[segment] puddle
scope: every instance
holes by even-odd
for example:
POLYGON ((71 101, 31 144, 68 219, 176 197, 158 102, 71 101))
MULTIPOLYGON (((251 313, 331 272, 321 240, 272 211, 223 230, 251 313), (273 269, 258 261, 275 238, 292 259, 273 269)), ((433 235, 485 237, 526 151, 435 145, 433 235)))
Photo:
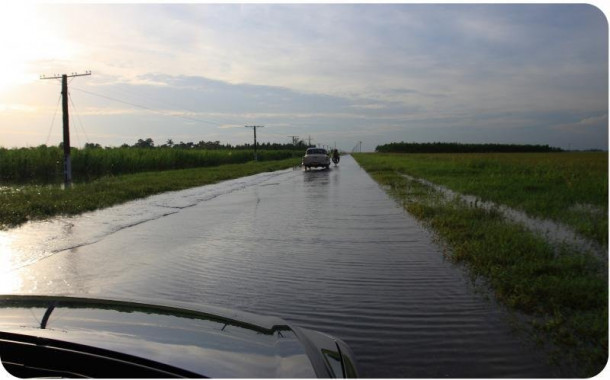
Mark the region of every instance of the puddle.
MULTIPOLYGON (((580 235, 567 226, 549 220, 530 217, 524 212, 502 205, 487 201, 483 201, 477 197, 458 193, 439 185, 433 183, 424 179, 412 177, 406 174, 401 174, 404 178, 421 183, 432 188, 450 198, 459 198, 470 204, 484 209, 499 211, 505 218, 523 225, 531 231, 546 237, 548 241, 555 245, 568 244, 577 248, 583 251, 587 251, 595 254, 607 262, 607 249, 595 242, 585 238, 580 235)), ((597 210, 587 205, 574 206, 588 210, 595 211, 597 210)))
POLYGON ((336 335, 346 341, 355 353, 363 377, 552 377, 558 375, 535 346, 513 331, 504 311, 473 290, 465 272, 446 260, 429 232, 399 206, 348 156, 343 156, 339 166, 320 171, 286 170, 153 197, 72 218, 59 218, 43 223, 33 223, 0 234, 4 272, 0 284, 2 293, 66 294, 113 298, 174 300, 199 303, 282 317, 292 323, 336 335))

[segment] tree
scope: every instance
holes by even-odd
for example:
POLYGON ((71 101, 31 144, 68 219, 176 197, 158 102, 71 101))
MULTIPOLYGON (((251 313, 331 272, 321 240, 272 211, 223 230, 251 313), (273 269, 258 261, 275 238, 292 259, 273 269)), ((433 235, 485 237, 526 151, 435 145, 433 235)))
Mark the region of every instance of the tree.
POLYGON ((154 142, 151 138, 147 138, 146 140, 139 139, 133 146, 133 147, 138 148, 154 148, 154 142))
POLYGON ((103 147, 100 144, 96 143, 85 143, 84 148, 85 149, 100 149, 103 147))

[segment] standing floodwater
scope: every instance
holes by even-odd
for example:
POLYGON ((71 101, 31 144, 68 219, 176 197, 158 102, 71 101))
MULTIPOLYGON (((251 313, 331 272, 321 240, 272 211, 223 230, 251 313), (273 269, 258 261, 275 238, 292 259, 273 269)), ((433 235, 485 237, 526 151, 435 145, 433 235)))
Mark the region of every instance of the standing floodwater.
POLYGON ((364 377, 547 377, 556 375, 534 348, 511 330, 505 314, 482 296, 474 293, 462 271, 444 259, 440 249, 422 227, 391 200, 350 156, 343 157, 339 166, 319 171, 290 170, 264 174, 205 187, 157 196, 79 217, 34 224, 0 234, 0 247, 3 251, 2 292, 54 294, 84 294, 96 297, 187 301, 214 305, 281 317, 291 322, 342 337, 352 348, 364 377))

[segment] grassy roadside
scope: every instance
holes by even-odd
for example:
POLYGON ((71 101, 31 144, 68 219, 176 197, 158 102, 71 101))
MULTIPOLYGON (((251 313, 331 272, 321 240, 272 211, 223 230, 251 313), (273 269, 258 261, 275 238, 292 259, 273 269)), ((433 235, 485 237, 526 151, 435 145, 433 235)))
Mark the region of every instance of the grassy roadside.
POLYGON ((35 185, 0 187, 0 229, 15 227, 30 220, 39 220, 58 215, 72 215, 107 207, 131 200, 169 191, 174 191, 214 183, 225 180, 266 172, 289 168, 300 164, 300 157, 277 161, 249 162, 241 164, 230 164, 213 167, 140 173, 120 176, 107 176, 90 182, 78 183, 66 191, 59 186, 35 185))
POLYGON ((424 178, 436 184, 444 186, 459 193, 477 196, 484 201, 490 201, 524 211, 530 216, 553 220, 569 226, 579 233, 603 246, 608 246, 608 153, 544 153, 482 154, 375 154, 375 166, 398 171, 415 177, 424 178))
MULTIPOLYGON (((447 200, 442 194, 416 181, 406 179, 397 172, 399 165, 392 161, 401 160, 400 156, 389 157, 385 155, 369 154, 355 154, 355 159, 377 181, 410 213, 434 230, 447 249, 447 258, 465 264, 474 278, 483 279, 495 295, 497 300, 511 309, 528 314, 533 332, 541 342, 552 346, 552 356, 558 366, 567 368, 567 376, 592 376, 604 369, 608 356, 608 290, 607 267, 597 258, 585 252, 579 252, 570 247, 552 247, 543 238, 530 232, 518 224, 505 220, 499 212, 476 207, 458 200, 447 200), (579 373, 571 372, 576 367, 579 373)), ((433 180, 419 171, 418 176, 433 180)))

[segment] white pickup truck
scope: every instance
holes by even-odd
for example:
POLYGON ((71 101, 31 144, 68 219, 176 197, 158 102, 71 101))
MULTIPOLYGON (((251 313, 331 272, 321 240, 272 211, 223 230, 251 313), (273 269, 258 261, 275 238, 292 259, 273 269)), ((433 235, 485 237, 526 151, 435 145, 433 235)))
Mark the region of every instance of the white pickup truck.
POLYGON ((320 167, 329 168, 330 164, 330 158, 326 150, 321 148, 307 148, 305 155, 302 160, 302 164, 306 170, 307 170, 313 167, 320 167))

